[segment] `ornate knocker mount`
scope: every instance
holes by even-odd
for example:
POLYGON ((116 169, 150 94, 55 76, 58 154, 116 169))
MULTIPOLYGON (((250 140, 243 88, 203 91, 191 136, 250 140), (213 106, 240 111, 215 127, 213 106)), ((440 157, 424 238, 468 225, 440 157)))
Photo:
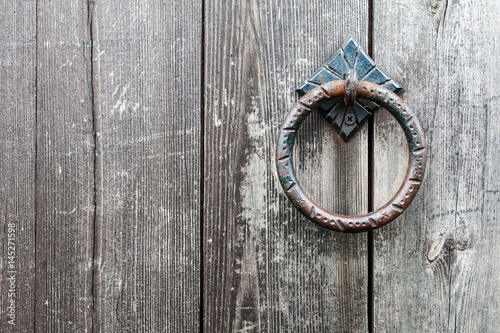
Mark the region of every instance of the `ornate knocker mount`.
POLYGON ((276 161, 278 176, 284 191, 294 206, 308 219, 326 228, 344 232, 362 232, 378 228, 394 220, 410 205, 422 183, 426 161, 426 150, 423 130, 418 120, 404 101, 396 93, 402 90, 401 86, 381 71, 371 58, 365 53, 353 39, 349 39, 343 47, 323 66, 296 89, 302 96, 289 113, 281 128, 276 151, 276 161), (303 122, 313 110, 318 110, 340 135, 345 142, 349 141, 366 120, 380 106, 384 107, 394 116, 403 129, 408 143, 409 151, 409 166, 403 183, 394 197, 387 203, 378 209, 365 215, 349 216, 332 213, 322 208, 312 201, 303 191, 298 182, 294 171, 292 154, 296 134, 303 122))

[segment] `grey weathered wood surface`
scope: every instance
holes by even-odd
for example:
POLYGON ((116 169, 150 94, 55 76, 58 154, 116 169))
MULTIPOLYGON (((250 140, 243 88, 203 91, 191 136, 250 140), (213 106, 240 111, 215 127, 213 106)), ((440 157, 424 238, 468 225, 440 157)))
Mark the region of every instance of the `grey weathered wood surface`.
POLYGON ((200 192, 200 112, 201 4, 194 2, 156 2, 115 1, 99 2, 76 0, 60 2, 8 1, 0 4, 3 19, 1 58, 1 105, 2 133, 1 194, 2 224, 1 331, 95 331, 194 332, 199 326, 200 279, 200 192), (17 222, 17 319, 15 327, 8 324, 4 310, 7 304, 8 275, 6 230, 8 222, 17 222), (185 30, 194 18, 199 24, 185 30))
POLYGON ((94 69, 93 74, 97 146, 97 204, 95 260, 96 270, 94 287, 95 297, 94 325, 96 331, 115 332, 196 332, 199 324, 200 280, 200 185, 201 5, 198 1, 153 1, 117 0, 96 2, 92 13, 93 51, 94 69))
POLYGON ((0 332, 16 332, 33 331, 34 315, 34 291, 35 243, 34 239, 35 227, 35 197, 36 109, 35 85, 36 81, 36 39, 35 2, 8 2, 1 4, 0 19, 0 132, 0 254, 0 332), (7 322, 13 318, 7 316, 11 298, 16 301, 17 309, 14 328, 7 322), (9 297, 12 274, 17 282, 16 297, 9 297), (15 245, 15 257, 11 267, 10 253, 15 245), (14 224, 14 235, 8 230, 10 224, 14 224))
POLYGON ((92 104, 90 88, 90 34, 86 1, 67 1, 63 2, 37 2, 37 39, 36 48, 37 56, 36 107, 37 129, 36 138, 37 146, 36 169, 36 227, 35 240, 36 244, 35 261, 35 329, 42 332, 91 330, 92 321, 92 267, 94 204, 94 149, 92 104))
MULTIPOLYGON (((319 228, 297 213, 283 195, 274 171, 274 146, 280 124, 297 97, 293 89, 353 35, 366 50, 369 34, 369 2, 364 0, 292 1, 150 1, 118 0, 20 1, 0 0, 0 332, 58 332, 75 331, 110 332, 193 332, 201 329, 207 332, 367 332, 371 326, 375 332, 496 332, 500 329, 499 244, 500 159, 500 95, 497 91, 500 59, 499 9, 494 1, 373 1, 373 52, 376 63, 405 87, 405 96, 426 129, 430 159, 424 187, 403 217, 373 233, 374 270, 369 272, 367 235, 342 235, 319 228), (8 246, 9 223, 16 223, 16 326, 8 324, 7 312, 9 283, 8 246), (368 317, 371 291, 373 295, 373 323, 368 317), (373 290, 368 289, 368 276, 373 275, 373 290), (202 35, 203 6, 206 27, 202 35)), ((296 152, 297 172, 304 188, 325 208, 351 215, 368 211, 368 125, 347 144, 343 144, 323 119, 314 113, 299 133, 296 152)), ((379 207, 396 191, 407 164, 406 144, 398 125, 385 111, 376 113, 374 136, 374 205, 379 207)))
MULTIPOLYGON (((449 1, 424 2, 420 1, 377 1, 374 7, 374 59, 406 87, 405 99, 412 106, 426 130, 429 159, 426 179, 417 199, 400 219, 375 233, 374 244, 374 332, 498 332, 500 328, 500 291, 499 287, 500 261, 498 213, 500 182, 498 167, 500 161, 499 138, 499 104, 498 78, 500 74, 500 23, 498 19, 500 12, 497 2, 449 1)), ((406 159, 405 147, 401 142, 402 132, 390 129, 398 125, 382 116, 377 119, 375 141, 376 170, 375 191, 376 206, 382 204, 395 188, 389 186, 388 174, 406 159)))
MULTIPOLYGON (((320 331, 365 332, 367 328, 367 256, 366 235, 343 235, 330 232, 308 222, 290 205, 279 186, 275 172, 274 151, 278 130, 288 111, 298 98, 292 90, 331 56, 349 36, 354 36, 366 47, 368 28, 368 3, 364 1, 295 1, 289 2, 236 0, 228 2, 206 2, 205 93, 205 120, 204 281, 204 327, 206 332, 309 332, 320 331)), ((299 178, 312 196, 326 207, 346 213, 359 213, 367 210, 367 130, 362 131, 349 145, 342 145, 333 130, 315 113, 300 132, 298 158, 299 178)))

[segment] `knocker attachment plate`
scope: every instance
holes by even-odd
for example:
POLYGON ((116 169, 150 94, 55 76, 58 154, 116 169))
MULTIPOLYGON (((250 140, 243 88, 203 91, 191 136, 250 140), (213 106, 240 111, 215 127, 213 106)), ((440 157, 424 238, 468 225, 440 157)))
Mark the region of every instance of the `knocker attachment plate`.
MULTIPOLYGON (((402 91, 402 86, 385 74, 365 52, 353 38, 350 38, 339 51, 334 54, 327 62, 305 81, 299 85, 295 90, 302 96, 312 89, 330 81, 343 80, 350 70, 355 72, 359 81, 367 81, 375 83, 395 93, 402 91)), ((368 118, 378 107, 374 102, 362 98, 358 98, 350 109, 347 108, 343 98, 339 97, 332 100, 319 106, 317 110, 334 128, 345 142, 349 141, 368 118)))

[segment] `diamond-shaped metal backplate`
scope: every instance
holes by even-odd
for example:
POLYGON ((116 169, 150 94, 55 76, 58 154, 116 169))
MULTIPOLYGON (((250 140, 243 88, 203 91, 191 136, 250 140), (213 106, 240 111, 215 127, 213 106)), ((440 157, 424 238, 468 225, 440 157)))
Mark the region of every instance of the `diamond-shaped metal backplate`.
MULTIPOLYGON (((340 80, 344 80, 344 74, 349 69, 355 69, 358 76, 358 80, 372 82, 384 87, 396 93, 402 91, 401 85, 386 75, 364 51, 354 39, 350 38, 339 51, 318 70, 304 82, 297 87, 296 91, 302 96, 312 89, 329 81, 340 80)), ((337 98, 320 106, 318 110, 340 135, 345 142, 349 141, 364 122, 379 106, 370 101, 358 98, 355 104, 351 107, 346 107, 343 98, 337 98)))

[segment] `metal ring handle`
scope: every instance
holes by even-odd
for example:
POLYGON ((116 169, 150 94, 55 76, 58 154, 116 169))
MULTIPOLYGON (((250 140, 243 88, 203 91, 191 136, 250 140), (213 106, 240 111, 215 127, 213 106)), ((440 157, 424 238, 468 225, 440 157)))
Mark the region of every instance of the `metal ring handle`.
POLYGON ((402 213, 410 204, 415 197, 423 179, 426 161, 426 153, 423 129, 418 120, 401 98, 389 90, 371 82, 363 81, 357 81, 357 97, 371 100, 388 110, 396 119, 403 129, 408 143, 409 151, 409 166, 403 183, 393 198, 380 208, 366 215, 349 216, 332 213, 322 208, 312 201, 303 191, 299 184, 294 171, 292 154, 296 134, 301 125, 310 113, 322 104, 334 98, 345 96, 346 82, 342 80, 328 82, 313 89, 303 96, 290 111, 281 129, 277 145, 276 158, 276 166, 280 182, 286 194, 296 208, 308 219, 326 228, 343 232, 361 232, 376 229, 392 221, 402 213))

